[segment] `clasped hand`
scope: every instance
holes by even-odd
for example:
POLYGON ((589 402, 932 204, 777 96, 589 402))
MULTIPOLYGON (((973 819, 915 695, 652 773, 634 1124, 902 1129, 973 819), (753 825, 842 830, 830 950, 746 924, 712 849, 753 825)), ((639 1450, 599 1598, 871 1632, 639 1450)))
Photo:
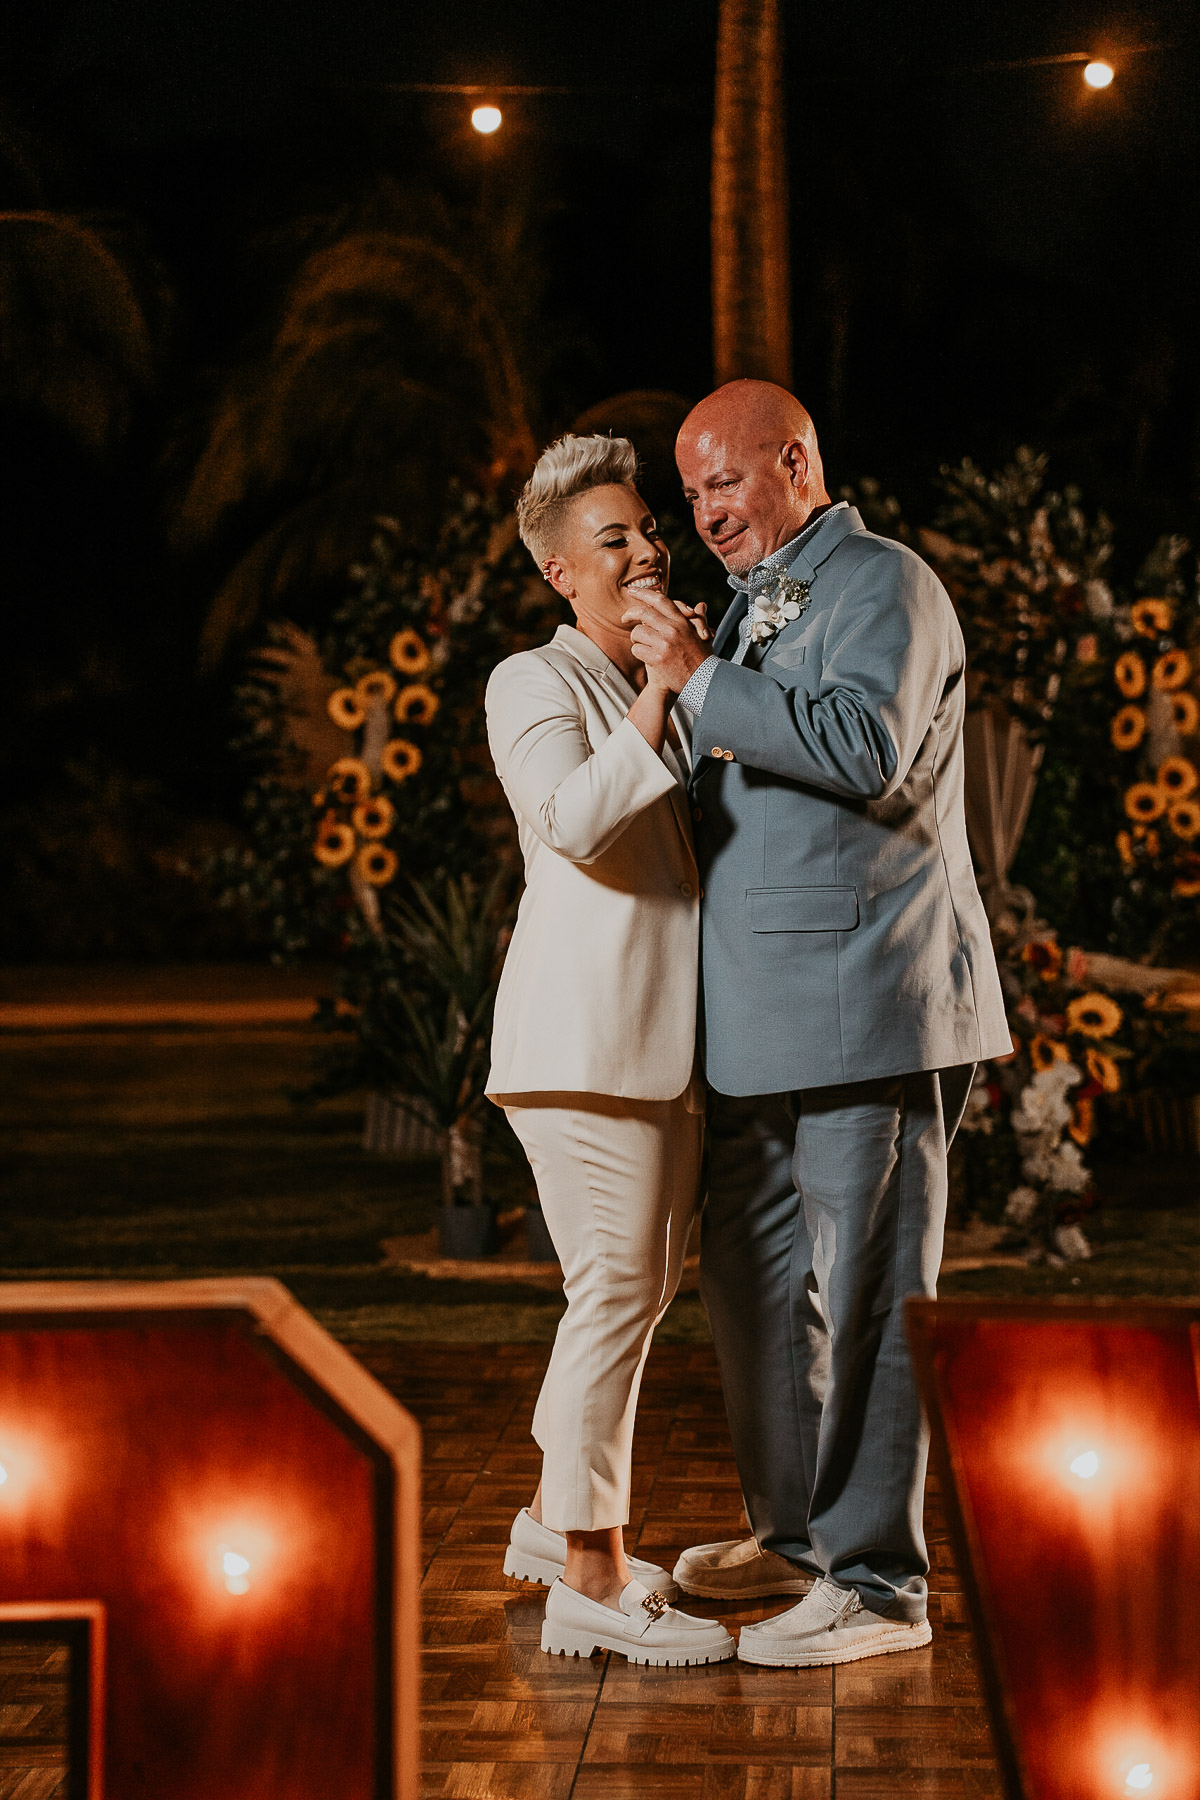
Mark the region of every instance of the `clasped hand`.
POLYGON ((632 625, 631 646, 634 656, 646 666, 648 682, 678 694, 695 671, 711 653, 706 604, 690 607, 661 595, 648 593, 623 615, 623 623, 632 625))

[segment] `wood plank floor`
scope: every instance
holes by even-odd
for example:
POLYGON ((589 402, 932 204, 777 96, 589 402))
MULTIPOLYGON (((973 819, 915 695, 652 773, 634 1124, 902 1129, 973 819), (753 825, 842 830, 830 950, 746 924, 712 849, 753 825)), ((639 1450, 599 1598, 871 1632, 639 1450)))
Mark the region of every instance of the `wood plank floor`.
MULTIPOLYGON (((806 1800, 885 1800, 912 1795, 988 1800, 1001 1794, 960 1590, 935 1492, 928 1499, 934 1641, 930 1647, 829 1670, 767 1670, 734 1663, 699 1669, 645 1669, 605 1654, 583 1661, 541 1655, 542 1590, 505 1580, 500 1567, 512 1517, 534 1492, 541 1460, 528 1432, 548 1350, 544 1346, 359 1345, 360 1359, 415 1413, 425 1433, 425 1795, 428 1800, 806 1800)), ((687 1544, 741 1535, 744 1525, 714 1360, 708 1347, 664 1344, 650 1353, 639 1412, 629 1547, 668 1567, 687 1544)), ((781 1609, 782 1601, 735 1607, 697 1600, 686 1609, 736 1627, 781 1609)))
POLYGON ((60 1800, 67 1790, 67 1694, 70 1653, 68 1645, 49 1642, 0 1642, 0 1800, 60 1800))

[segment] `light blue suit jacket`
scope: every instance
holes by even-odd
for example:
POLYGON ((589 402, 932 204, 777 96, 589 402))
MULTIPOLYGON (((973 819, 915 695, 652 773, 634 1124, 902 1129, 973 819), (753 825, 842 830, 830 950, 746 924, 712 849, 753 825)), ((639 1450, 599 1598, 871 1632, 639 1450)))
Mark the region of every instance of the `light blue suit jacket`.
MULTIPOLYGON (((853 508, 832 513, 808 538, 787 573, 810 582, 811 607, 741 667, 724 661, 715 669, 694 731, 694 826, 702 889, 702 1001, 707 1079, 722 1094, 765 1094, 958 1065, 1004 1053, 1011 1047, 994 955, 968 849, 963 802, 964 641, 948 595, 929 567, 906 547, 867 531, 853 508)), ((747 604, 742 595, 723 620, 713 649, 728 656, 747 604)))

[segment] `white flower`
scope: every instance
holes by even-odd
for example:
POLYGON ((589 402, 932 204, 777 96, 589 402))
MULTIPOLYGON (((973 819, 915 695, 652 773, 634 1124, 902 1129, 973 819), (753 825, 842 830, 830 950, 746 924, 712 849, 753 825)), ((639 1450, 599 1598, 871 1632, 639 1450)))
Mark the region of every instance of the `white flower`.
POLYGON ((1021 1166, 1023 1174, 1028 1181, 1045 1184, 1048 1180, 1051 1168, 1051 1159, 1048 1147, 1044 1145, 1038 1145, 1033 1152, 1025 1155, 1021 1166))
POLYGON ((985 1087, 976 1086, 969 1094, 966 1108, 959 1129, 971 1133, 976 1132, 989 1136, 994 1129, 995 1119, 992 1109, 990 1099, 985 1087))
POLYGON ((1089 617, 1098 622, 1106 621, 1112 616, 1114 603, 1112 592, 1106 583, 1096 578, 1085 584, 1085 604, 1089 617))
POLYGON ((1054 1243, 1059 1253, 1066 1262, 1077 1262, 1091 1259, 1092 1251, 1086 1236, 1078 1224, 1058 1226, 1054 1233, 1054 1243))
POLYGON ((1082 1072, 1076 1065, 1069 1062, 1056 1062, 1046 1069, 1039 1072, 1033 1078, 1033 1087, 1061 1095, 1068 1089, 1078 1084, 1083 1079, 1082 1072))
POLYGON ((1023 1090, 1011 1116, 1012 1129, 1020 1136, 1037 1138, 1047 1133, 1054 1139, 1069 1122, 1072 1114, 1061 1092, 1048 1087, 1031 1084, 1023 1090))
POLYGON ((1050 1157, 1047 1178, 1049 1185, 1059 1191, 1070 1193, 1083 1193, 1091 1184, 1091 1174, 1083 1160, 1078 1146, 1072 1140, 1066 1140, 1059 1145, 1055 1153, 1050 1157))
POLYGON ((1040 1197, 1036 1189, 1030 1186, 1019 1186, 1010 1193, 1005 1207, 1004 1218, 1015 1226, 1022 1227, 1028 1224, 1036 1211, 1040 1197))
POLYGON ((810 589, 807 581, 783 575, 771 577, 754 600, 751 617, 751 636, 754 642, 763 643, 773 636, 787 623, 799 618, 810 604, 810 589))

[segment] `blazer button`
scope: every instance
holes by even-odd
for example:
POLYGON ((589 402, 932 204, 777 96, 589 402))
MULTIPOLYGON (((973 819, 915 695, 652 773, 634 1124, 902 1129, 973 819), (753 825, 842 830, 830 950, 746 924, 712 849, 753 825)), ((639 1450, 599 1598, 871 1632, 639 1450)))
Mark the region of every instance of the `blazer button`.
POLYGON ((726 754, 724 750, 719 746, 714 745, 711 752, 714 758, 723 758, 726 754))
POLYGON ((692 896, 693 890, 691 884, 687 882, 683 882, 679 884, 679 891, 683 897, 688 898, 692 896))
POLYGON ((724 760, 731 762, 735 760, 734 753, 727 749, 722 752, 724 760))

